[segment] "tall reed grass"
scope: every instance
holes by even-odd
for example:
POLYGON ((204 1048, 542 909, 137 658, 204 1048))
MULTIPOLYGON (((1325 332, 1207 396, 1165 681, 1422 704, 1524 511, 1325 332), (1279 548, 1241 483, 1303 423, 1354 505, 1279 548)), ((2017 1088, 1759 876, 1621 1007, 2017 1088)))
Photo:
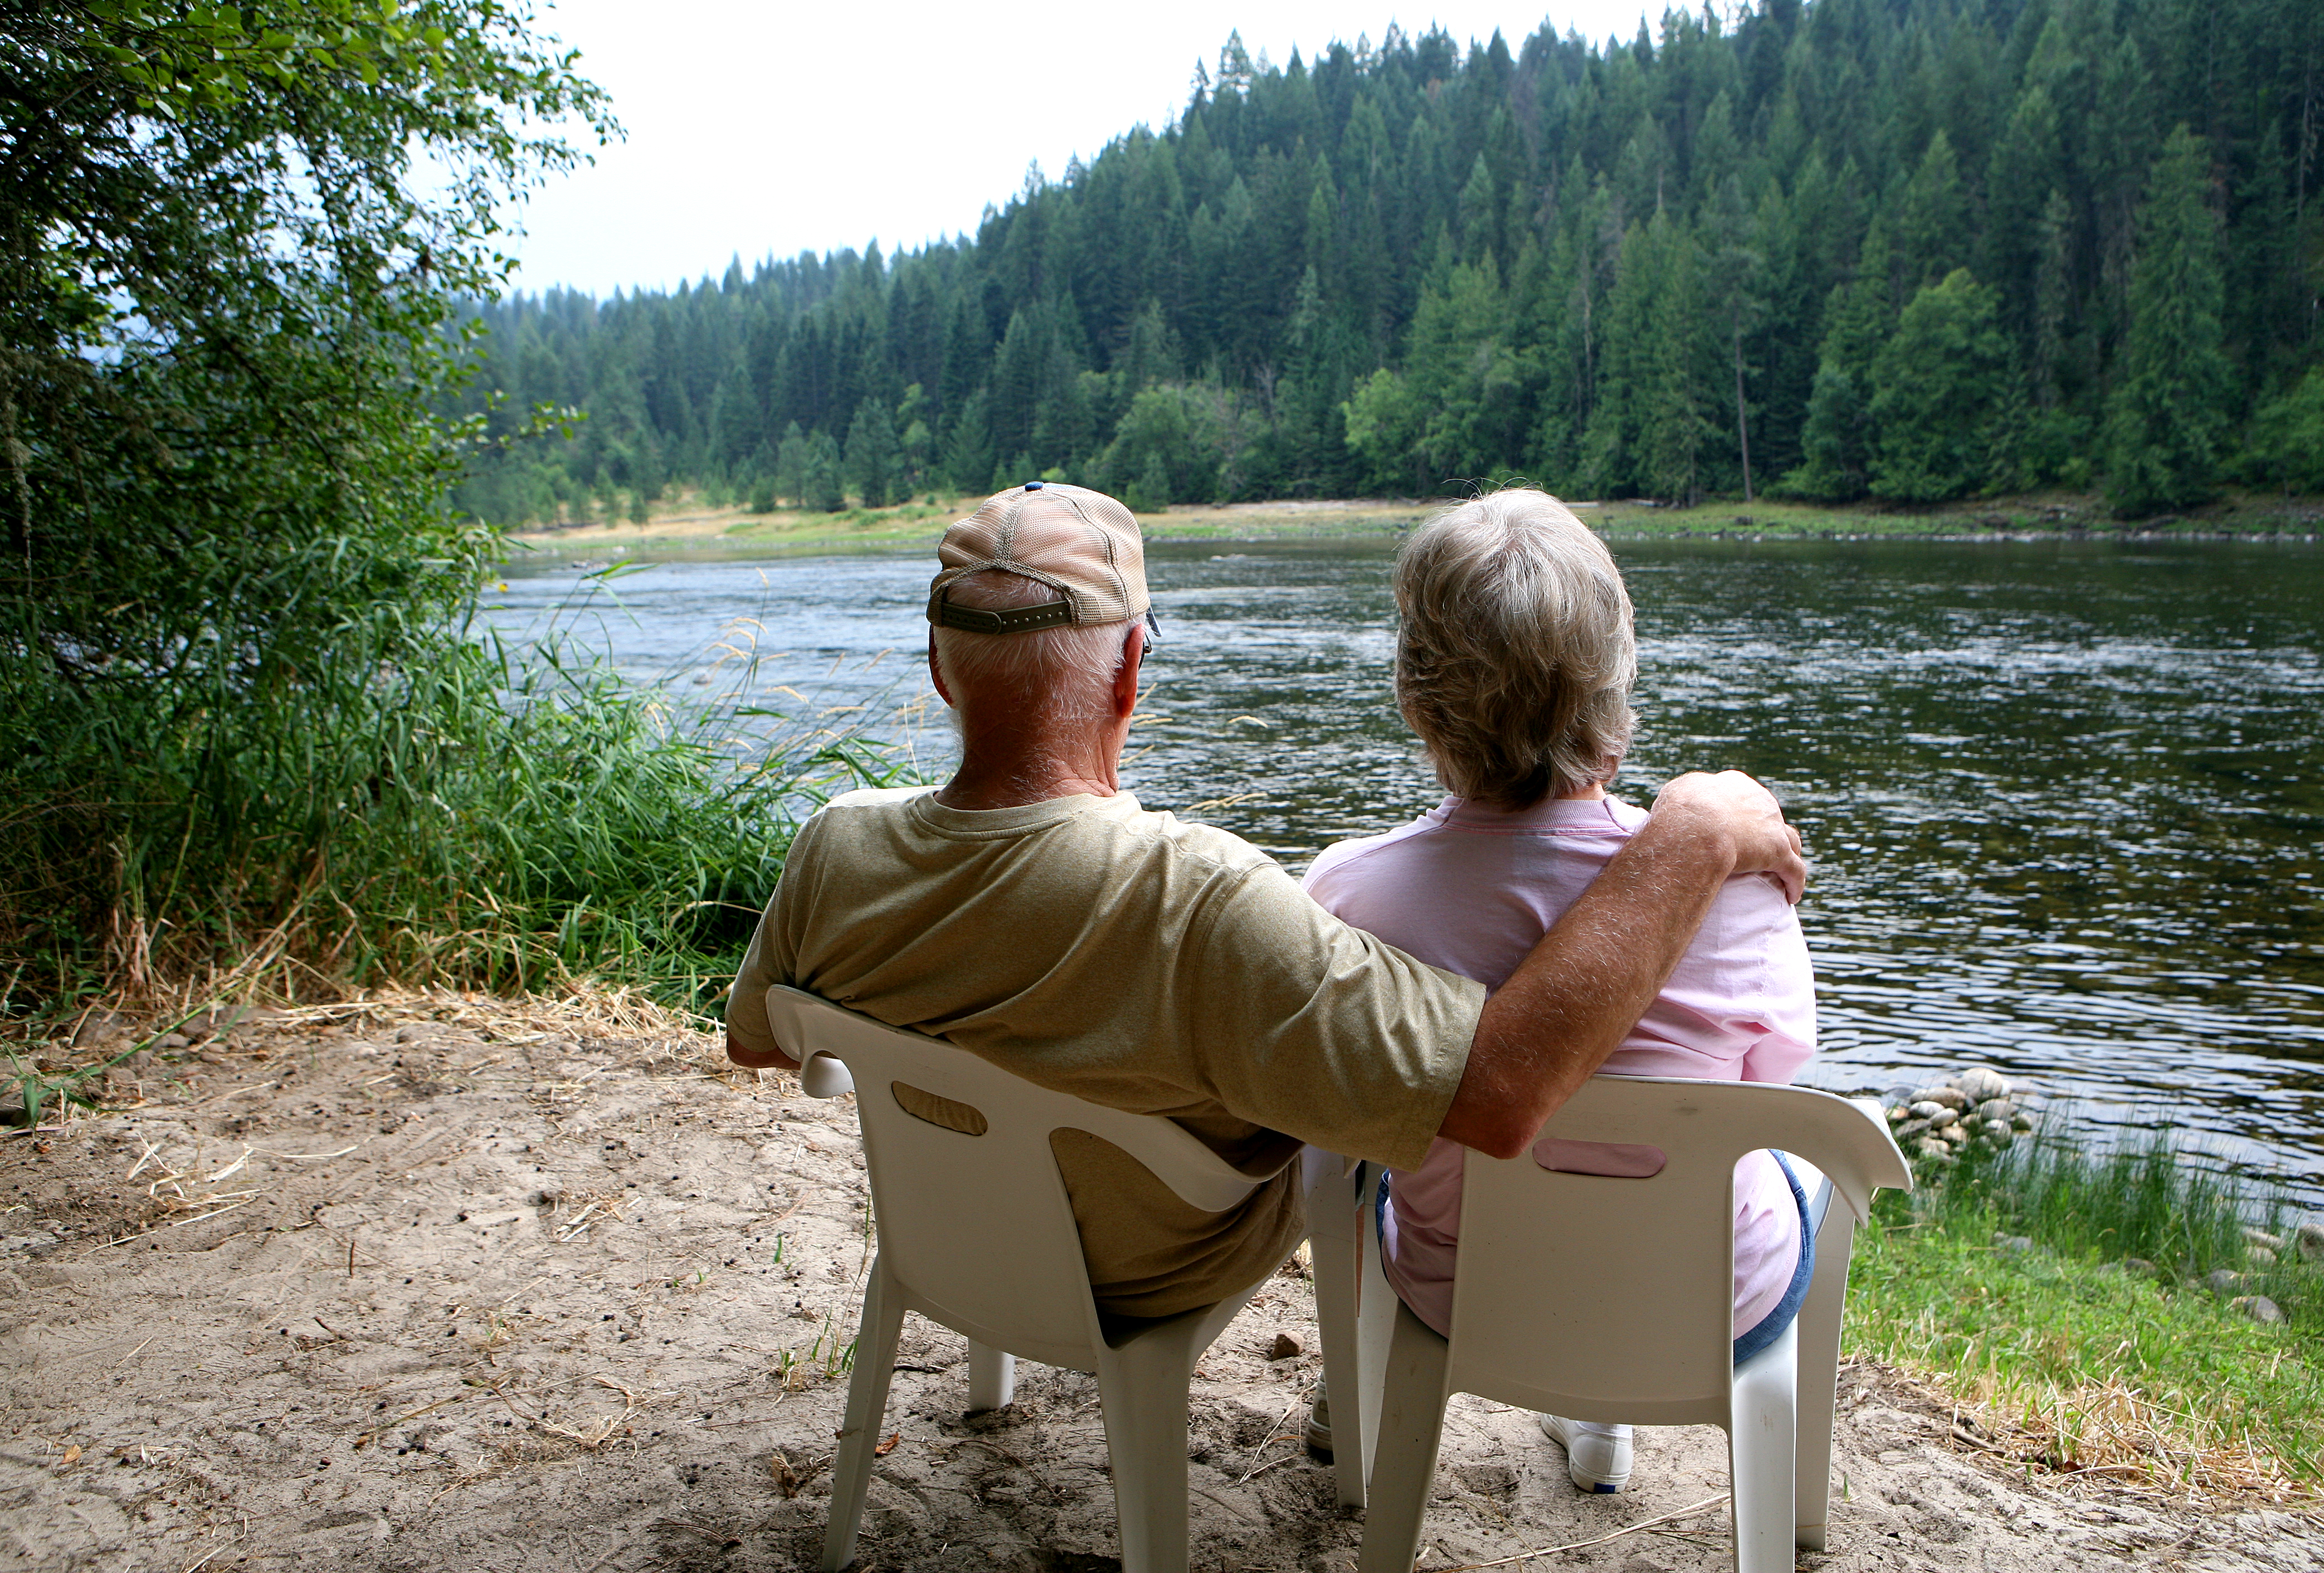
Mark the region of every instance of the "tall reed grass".
MULTIPOLYGON (((191 662, 181 680, 125 681, 48 707, 37 756, 0 764, 0 1022, 59 1021, 99 998, 202 992, 297 997, 378 980, 516 992, 582 977, 646 986, 668 1004, 699 1011, 714 1004, 779 872, 795 824, 834 791, 910 779, 909 752, 844 725, 825 726, 798 695, 772 705, 748 636, 723 641, 715 699, 682 705, 578 648, 561 626, 523 642, 444 634, 384 643, 354 624, 344 644, 297 672, 191 662)), ((38 696, 21 684, 12 695, 20 725, 38 696)))
POLYGON ((2196 1280, 2221 1268, 2241 1271, 2249 1266, 2246 1227, 2279 1227, 2294 1205, 2281 1189, 2239 1174, 2222 1159, 2163 1129, 2103 1146, 2069 1107, 2054 1110, 2041 1133, 1991 1152, 1972 1147, 1955 1167, 1929 1170, 1926 1184, 1909 1202, 1919 1222, 1956 1233, 1985 1231, 2030 1238, 2048 1249, 2108 1262, 2141 1262, 2171 1277, 2196 1280))

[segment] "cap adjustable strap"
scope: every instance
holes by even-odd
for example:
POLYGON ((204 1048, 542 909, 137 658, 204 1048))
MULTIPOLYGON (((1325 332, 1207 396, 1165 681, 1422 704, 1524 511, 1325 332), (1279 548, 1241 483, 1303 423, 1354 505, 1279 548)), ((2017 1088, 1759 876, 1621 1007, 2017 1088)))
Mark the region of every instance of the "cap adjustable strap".
POLYGON ((1008 634, 1070 625, 1074 619, 1072 602, 1061 600, 1028 607, 995 610, 958 606, 942 599, 934 606, 934 621, 940 626, 987 634, 1008 634))

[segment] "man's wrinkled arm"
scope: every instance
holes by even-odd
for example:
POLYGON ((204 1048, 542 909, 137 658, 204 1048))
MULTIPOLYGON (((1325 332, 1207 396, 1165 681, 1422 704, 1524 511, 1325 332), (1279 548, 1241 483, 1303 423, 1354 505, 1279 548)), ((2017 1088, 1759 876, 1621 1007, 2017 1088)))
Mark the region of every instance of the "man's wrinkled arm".
POLYGON ((1445 1138, 1499 1158, 1515 1157, 1532 1140, 1544 1122, 1611 1055, 1647 1008, 1687 948, 1727 878, 1759 871, 1774 875, 1794 902, 1803 887, 1805 870, 1798 838, 1770 794, 1745 775, 1683 776, 1665 788, 1647 823, 1574 903, 1482 1009, 1462 1078, 1439 1133, 1445 1138))

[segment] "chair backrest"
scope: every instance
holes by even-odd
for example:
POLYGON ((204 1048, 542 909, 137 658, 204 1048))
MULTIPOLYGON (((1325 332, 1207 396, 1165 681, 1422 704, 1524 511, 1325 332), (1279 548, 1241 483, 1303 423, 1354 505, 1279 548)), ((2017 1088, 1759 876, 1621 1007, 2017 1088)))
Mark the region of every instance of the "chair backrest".
POLYGON ((941 1039, 895 1028, 801 990, 776 986, 767 994, 767 1017, 778 1041, 803 1059, 825 1054, 845 1063, 854 1081, 882 1263, 918 1308, 979 1343, 1055 1365, 1089 1370, 1099 1329, 1076 1226, 1048 1138, 1060 1127, 1088 1132, 1128 1152, 1191 1206, 1216 1213, 1241 1202, 1258 1185, 1167 1119, 1124 1113, 1038 1087, 941 1039), (905 1110, 891 1091, 898 1083, 976 1108, 988 1127, 976 1136, 934 1124, 905 1110))
POLYGON ((1592 1078, 1542 1127, 1542 1138, 1654 1146, 1665 1155, 1662 1170, 1647 1179, 1619 1178, 1545 1170, 1529 1152, 1506 1161, 1468 1153, 1453 1301, 1450 1374, 1455 1389, 1576 1418, 1663 1424, 1727 1422, 1732 1371, 1733 1169, 1743 1155, 1766 1147, 1802 1156, 1830 1177, 1836 1195, 1861 1222, 1877 1186, 1909 1188, 1910 1175, 1884 1123, 1849 1100, 1812 1089, 1761 1084, 1600 1076, 1592 1078))

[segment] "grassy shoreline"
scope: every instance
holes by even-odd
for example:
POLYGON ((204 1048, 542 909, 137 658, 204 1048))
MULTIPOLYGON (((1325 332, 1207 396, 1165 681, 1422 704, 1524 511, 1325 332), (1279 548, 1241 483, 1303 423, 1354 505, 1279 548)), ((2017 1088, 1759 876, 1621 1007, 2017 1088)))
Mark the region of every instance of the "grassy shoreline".
MULTIPOLYGON (((1640 501, 1576 501, 1579 516, 1612 540, 1709 539, 1751 541, 1905 539, 1948 541, 2107 540, 2235 540, 2312 542, 2324 535, 2324 499, 2236 495, 2187 514, 2130 522, 2116 520, 2094 494, 2036 494, 1917 510, 1720 499, 1683 508, 1640 501)), ((947 523, 973 508, 980 497, 932 494, 893 507, 826 513, 783 510, 755 515, 736 505, 712 508, 695 496, 662 505, 645 524, 599 523, 521 531, 508 537, 516 560, 689 554, 762 556, 932 547, 947 523)), ((1151 541, 1392 538, 1429 516, 1442 503, 1425 499, 1287 499, 1231 504, 1183 504, 1139 516, 1151 541)))
POLYGON ((2292 1210, 2278 1197, 2221 1172, 2167 1140, 2103 1152, 2056 1115, 2040 1134, 2001 1150, 1919 1162, 1915 1194, 1884 1193, 1858 1240, 1846 1335, 1849 1349, 1922 1376, 2001 1424, 1964 1441, 2049 1472, 2123 1474, 2184 1491, 2312 1496, 2324 1478, 2324 1254, 2299 1250, 2292 1210), (2250 1237, 2256 1218, 2277 1241, 2274 1248, 2250 1237))

